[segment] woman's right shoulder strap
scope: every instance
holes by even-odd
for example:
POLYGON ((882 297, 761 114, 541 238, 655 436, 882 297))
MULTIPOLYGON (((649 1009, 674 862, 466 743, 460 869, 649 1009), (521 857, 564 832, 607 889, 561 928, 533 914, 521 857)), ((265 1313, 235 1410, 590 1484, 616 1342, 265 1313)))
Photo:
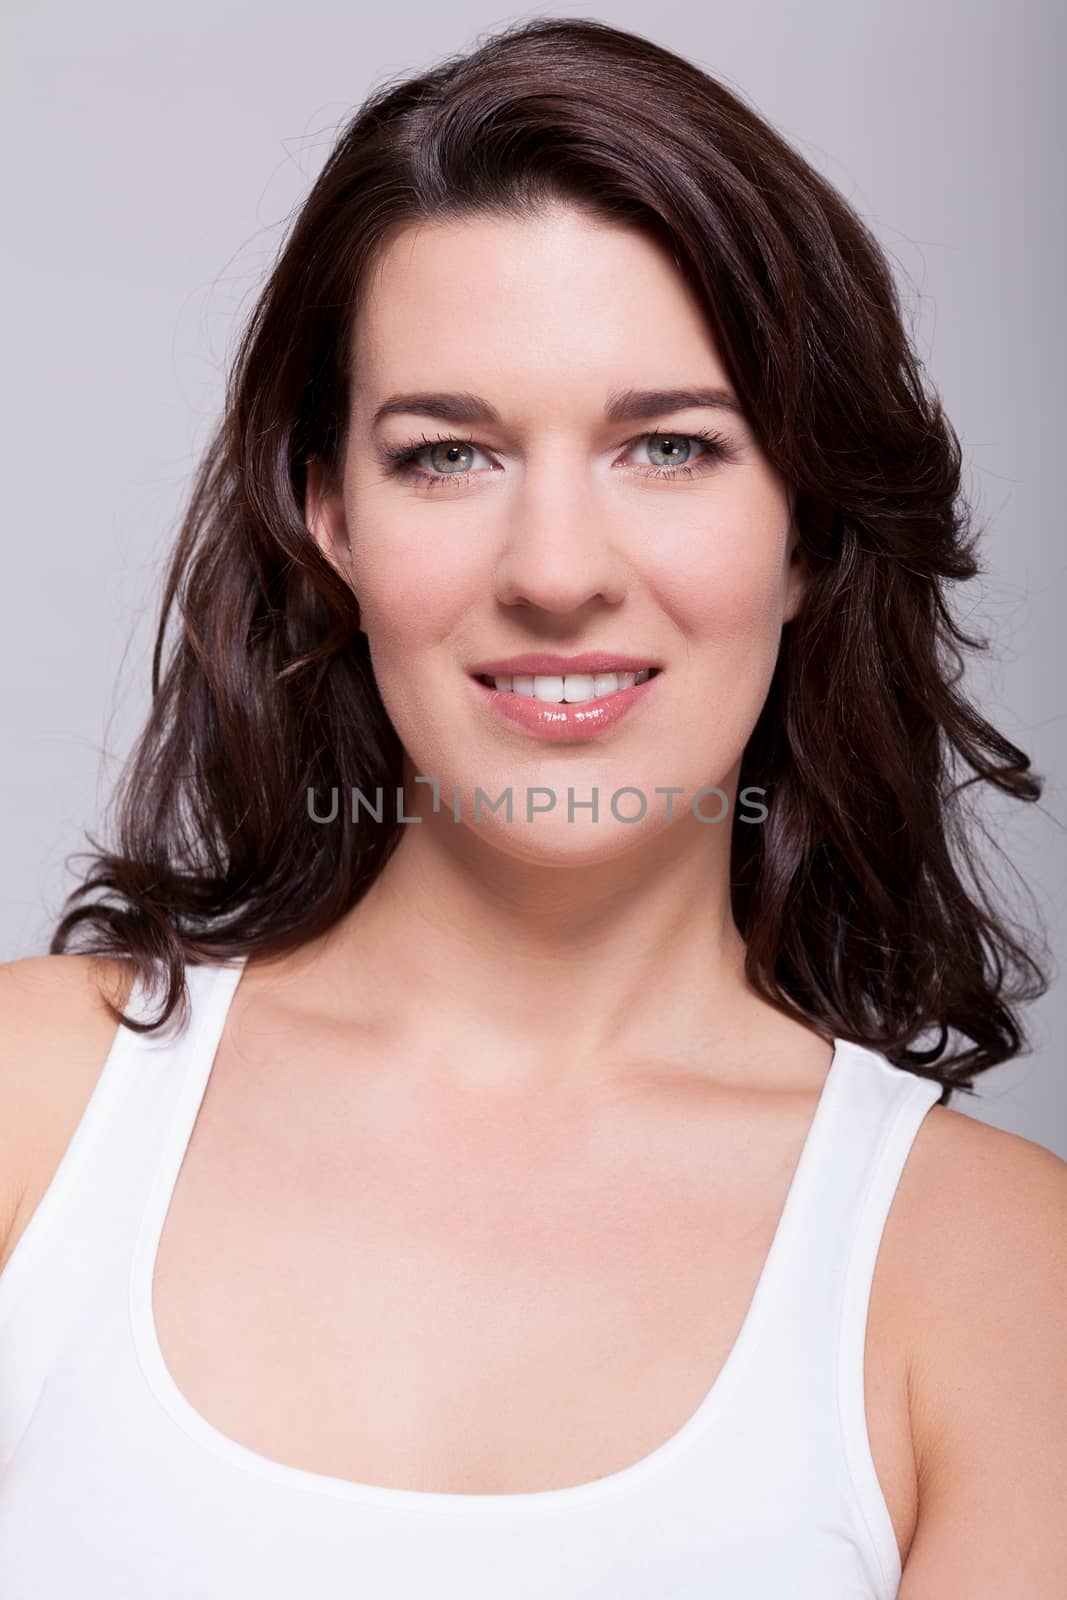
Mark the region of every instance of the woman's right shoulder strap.
POLYGON ((166 1074, 148 1065, 173 1043, 174 1027, 165 1028, 166 1041, 137 1031, 116 1023, 104 1002, 104 996, 139 1021, 147 1015, 148 994, 129 963, 80 955, 27 957, 0 966, 0 1319, 16 1288, 61 1223, 67 1204, 76 1203, 82 1191, 95 1198, 115 1176, 105 1145, 124 1143, 149 1131, 128 1126, 144 1114, 143 1096, 158 1098, 166 1084, 166 1074), (142 1104, 133 1109, 130 1090, 137 1083, 142 1104))

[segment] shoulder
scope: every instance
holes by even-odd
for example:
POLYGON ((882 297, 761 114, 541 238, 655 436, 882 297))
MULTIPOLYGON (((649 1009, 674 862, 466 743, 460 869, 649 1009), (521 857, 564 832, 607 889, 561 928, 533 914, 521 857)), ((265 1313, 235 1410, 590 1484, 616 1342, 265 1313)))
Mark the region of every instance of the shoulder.
POLYGON ((1052 1264, 1045 1250, 1063 1244, 1063 1227, 1067 1214, 1067 1162, 1036 1142, 989 1126, 962 1111, 936 1106, 928 1111, 918 1131, 899 1186, 899 1209, 906 1214, 911 1247, 915 1250, 913 1284, 935 1298, 944 1296, 947 1276, 957 1290, 988 1288, 988 1266, 994 1255, 1015 1256, 1021 1269, 1027 1258, 1049 1268, 1052 1264))
POLYGON ((33 1008, 35 998, 46 997, 47 1003, 64 1002, 102 1004, 102 994, 120 1003, 128 996, 132 975, 132 963, 117 958, 80 954, 44 954, 24 957, 0 963, 0 1001, 5 1007, 5 1019, 10 1011, 13 1020, 21 1010, 23 1017, 33 1008))
POLYGON ((886 1242, 892 1259, 891 1278, 898 1292, 898 1329, 907 1357, 907 1383, 920 1516, 900 1597, 922 1592, 1014 1593, 1024 1570, 1035 1597, 1055 1592, 1043 1586, 1067 1553, 1060 1530, 1067 1480, 1067 1345, 1062 1332, 1067 1303, 1067 1163, 1037 1143, 987 1126, 962 1111, 934 1106, 923 1119, 900 1181, 886 1242))
POLYGON ((49 1182, 87 1104, 113 1040, 118 1025, 107 1009, 108 999, 121 1009, 129 998, 133 966, 124 960, 84 955, 40 955, 0 963, 0 1269, 6 1261, 34 1205, 49 1182))

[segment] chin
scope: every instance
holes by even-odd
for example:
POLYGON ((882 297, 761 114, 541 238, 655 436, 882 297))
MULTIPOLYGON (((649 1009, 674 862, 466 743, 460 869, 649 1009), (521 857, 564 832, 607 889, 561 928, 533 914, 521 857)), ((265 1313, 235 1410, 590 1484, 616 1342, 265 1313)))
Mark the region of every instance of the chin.
POLYGON ((548 814, 536 815, 529 823, 517 813, 510 824, 504 819, 483 815, 477 824, 468 819, 466 826, 486 845, 511 859, 544 867, 574 868, 589 867, 619 859, 669 827, 665 816, 646 815, 640 822, 624 823, 609 815, 594 823, 588 814, 583 818, 580 813, 569 823, 564 809, 561 815, 548 814))

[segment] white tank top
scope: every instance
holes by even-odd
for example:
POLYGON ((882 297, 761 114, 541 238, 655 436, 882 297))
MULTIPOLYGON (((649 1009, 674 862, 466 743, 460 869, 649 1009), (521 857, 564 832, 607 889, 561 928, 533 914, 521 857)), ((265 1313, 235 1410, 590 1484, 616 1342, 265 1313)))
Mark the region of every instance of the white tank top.
MULTIPOLYGON (((175 1385, 161 1355, 150 1306, 156 1247, 243 963, 188 968, 191 1025, 142 1036, 121 1026, 72 1140, 0 1278, 0 1591, 6 1600, 425 1600, 886 1600, 897 1594, 901 1562, 873 1463, 865 1421, 863 1365, 868 1297, 883 1225, 914 1135, 940 1090, 868 1049, 840 1039, 752 1302, 727 1360, 692 1416, 653 1452, 609 1476, 563 1488, 512 1494, 434 1492, 367 1485, 278 1463, 231 1439, 197 1412, 175 1385)), ((145 1004, 139 983, 129 1001, 131 1015, 145 1004)))

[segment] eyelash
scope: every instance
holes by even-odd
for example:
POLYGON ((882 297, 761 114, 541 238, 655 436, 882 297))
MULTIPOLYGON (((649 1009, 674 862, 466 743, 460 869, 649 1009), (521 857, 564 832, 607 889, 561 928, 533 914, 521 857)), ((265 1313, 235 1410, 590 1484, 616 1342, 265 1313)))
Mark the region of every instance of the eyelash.
MULTIPOLYGON (((390 473, 404 479, 415 481, 430 489, 455 481, 464 482, 472 476, 472 469, 446 474, 430 473, 412 465, 413 459, 425 449, 437 443, 465 445, 489 454, 472 438, 441 434, 431 438, 423 434, 420 441, 396 446, 380 446, 380 454, 390 473)), ((708 447, 708 454, 700 458, 697 466, 661 467, 637 470, 640 476, 665 480, 693 477, 710 469, 721 462, 736 460, 739 451, 721 435, 700 430, 682 433, 657 429, 639 435, 627 445, 626 449, 646 438, 671 438, 698 439, 708 447)))

